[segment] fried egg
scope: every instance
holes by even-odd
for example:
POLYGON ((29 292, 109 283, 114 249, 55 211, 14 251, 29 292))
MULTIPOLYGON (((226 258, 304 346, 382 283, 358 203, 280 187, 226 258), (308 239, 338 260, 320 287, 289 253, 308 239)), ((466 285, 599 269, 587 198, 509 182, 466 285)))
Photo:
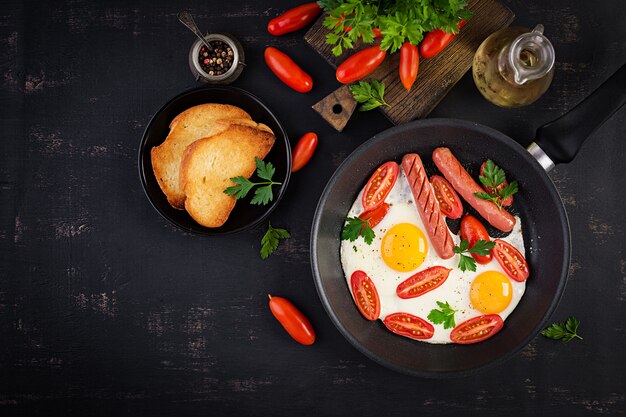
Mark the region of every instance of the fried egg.
MULTIPOLYGON (((361 270, 368 274, 377 290, 380 302, 380 320, 394 313, 408 313, 427 321, 431 310, 440 308, 436 302, 446 302, 456 311, 454 318, 457 325, 472 318, 487 314, 497 314, 504 320, 511 314, 523 296, 526 283, 511 280, 495 259, 484 265, 476 263, 476 271, 462 271, 458 268, 459 254, 447 260, 440 259, 435 251, 414 203, 412 192, 404 173, 401 169, 397 181, 385 200, 390 206, 389 211, 379 224, 374 227, 375 237, 369 246, 361 237, 354 241, 343 240, 341 244, 341 260, 344 274, 350 290, 350 278, 353 272, 361 270), (415 298, 403 299, 396 294, 396 287, 411 276, 432 266, 442 266, 451 269, 448 278, 438 287, 415 298)), ((502 239, 513 245, 525 256, 521 221, 517 216, 515 227, 507 237, 502 239)), ((431 323, 435 329, 432 337, 421 341, 431 343, 452 343, 450 339, 451 328, 445 329, 443 325, 431 323)), ((362 189, 346 216, 351 217, 359 216, 364 210, 361 201, 362 189)), ((456 246, 460 243, 460 237, 451 233, 456 246)))

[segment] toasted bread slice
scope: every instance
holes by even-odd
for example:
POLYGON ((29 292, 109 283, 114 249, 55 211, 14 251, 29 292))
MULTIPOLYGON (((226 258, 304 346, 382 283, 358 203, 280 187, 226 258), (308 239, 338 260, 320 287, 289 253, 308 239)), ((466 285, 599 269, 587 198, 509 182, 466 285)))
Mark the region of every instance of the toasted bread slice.
POLYGON ((229 178, 240 176, 248 178, 253 174, 256 168, 255 157, 262 159, 267 155, 276 140, 273 134, 255 127, 235 124, 231 124, 227 129, 213 136, 198 140, 186 148, 181 164, 182 185, 186 197, 184 202, 185 208, 194 220, 205 227, 218 227, 224 224, 235 205, 235 199, 224 193, 225 188, 236 185, 229 178))
POLYGON ((252 122, 249 114, 240 108, 229 105, 209 103, 195 106, 177 115, 170 124, 170 131, 164 142, 151 150, 151 157, 154 174, 162 190, 167 197, 169 203, 174 207, 180 209, 184 209, 184 194, 180 186, 179 172, 181 160, 186 147, 196 140, 219 133, 228 127, 228 123, 215 123, 219 120, 234 120, 240 123, 252 122))

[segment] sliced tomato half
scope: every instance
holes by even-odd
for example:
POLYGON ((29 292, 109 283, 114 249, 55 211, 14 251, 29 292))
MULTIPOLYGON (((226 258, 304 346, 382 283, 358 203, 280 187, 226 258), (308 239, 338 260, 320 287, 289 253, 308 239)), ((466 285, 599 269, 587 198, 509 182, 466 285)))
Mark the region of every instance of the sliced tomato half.
POLYGON ((432 266, 413 275, 398 285, 396 293, 401 299, 408 299, 418 297, 437 288, 443 284, 448 277, 451 269, 440 266, 432 266))
POLYGON ((364 212, 358 217, 362 220, 367 220, 370 227, 373 228, 380 223, 387 213, 389 211, 390 205, 386 203, 384 203, 375 209, 370 211, 364 212))
POLYGON ((491 337, 500 331, 504 323, 501 317, 496 314, 492 314, 472 318, 460 324, 453 329, 450 335, 451 341, 458 344, 471 344, 480 342, 491 337))
POLYGON ((362 204, 365 211, 372 211, 381 205, 392 189, 397 179, 399 172, 399 167, 397 163, 392 161, 389 161, 380 166, 371 177, 365 187, 362 197, 362 204))
POLYGON ((491 251, 498 262, 510 278, 516 281, 521 282, 527 280, 530 274, 528 263, 519 251, 513 246, 507 242, 500 239, 495 239, 495 248, 491 251))
POLYGON ((459 219, 463 213, 463 207, 459 196, 447 180, 438 175, 433 175, 430 180, 432 186, 442 214, 451 219, 459 219))
POLYGON ((364 317, 369 320, 375 320, 379 318, 380 314, 380 300, 375 286, 373 282, 366 273, 360 270, 356 270, 351 276, 351 287, 354 300, 359 310, 364 317))
POLYGON ((385 325, 390 331, 399 335, 418 340, 430 339, 434 333, 434 329, 433 325, 421 318, 408 313, 400 312, 391 314, 385 317, 384 322, 385 325))

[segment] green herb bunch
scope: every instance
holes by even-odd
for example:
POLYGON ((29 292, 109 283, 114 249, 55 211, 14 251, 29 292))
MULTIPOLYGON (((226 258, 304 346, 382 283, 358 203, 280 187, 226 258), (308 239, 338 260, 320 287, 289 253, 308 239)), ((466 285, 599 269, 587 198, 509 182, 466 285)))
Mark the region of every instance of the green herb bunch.
POLYGON ((382 34, 381 49, 386 50, 392 53, 399 49, 406 40, 415 45, 422 41, 425 33, 438 29, 451 33, 458 33, 458 22, 469 19, 472 15, 466 8, 468 4, 462 0, 321 0, 317 2, 329 15, 323 23, 332 32, 327 35, 327 43, 335 45, 332 51, 334 55, 339 56, 344 49, 351 49, 357 41, 361 40, 365 43, 374 43, 374 29, 379 28, 382 34))

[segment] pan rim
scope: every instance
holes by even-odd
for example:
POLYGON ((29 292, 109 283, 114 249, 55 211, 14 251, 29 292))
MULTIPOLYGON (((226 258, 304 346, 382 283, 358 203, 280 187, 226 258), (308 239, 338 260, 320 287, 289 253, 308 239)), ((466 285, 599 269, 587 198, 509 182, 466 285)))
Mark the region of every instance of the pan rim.
POLYGON ((515 355, 530 343, 544 326, 557 307, 563 295, 567 281, 571 256, 571 234, 568 217, 560 195, 553 182, 538 162, 518 143, 506 135, 494 129, 475 122, 449 118, 433 118, 424 120, 418 120, 390 128, 375 135, 356 148, 340 165, 335 171, 327 183, 318 201, 312 224, 310 240, 310 248, 311 266, 316 290, 324 308, 335 326, 340 332, 356 349, 375 362, 383 366, 404 374, 420 377, 441 379, 468 376, 477 372, 495 367, 515 355), (472 130, 499 141, 512 148, 531 166, 543 174, 538 176, 551 191, 551 196, 557 200, 558 216, 560 220, 564 245, 563 261, 555 296, 544 313, 542 318, 530 333, 513 349, 484 364, 460 370, 438 372, 428 371, 419 371, 400 366, 385 359, 367 349, 356 338, 341 322, 333 309, 325 292, 318 264, 318 234, 324 207, 331 192, 338 180, 353 160, 370 147, 392 136, 401 131, 417 127, 448 127, 452 125, 472 130))

